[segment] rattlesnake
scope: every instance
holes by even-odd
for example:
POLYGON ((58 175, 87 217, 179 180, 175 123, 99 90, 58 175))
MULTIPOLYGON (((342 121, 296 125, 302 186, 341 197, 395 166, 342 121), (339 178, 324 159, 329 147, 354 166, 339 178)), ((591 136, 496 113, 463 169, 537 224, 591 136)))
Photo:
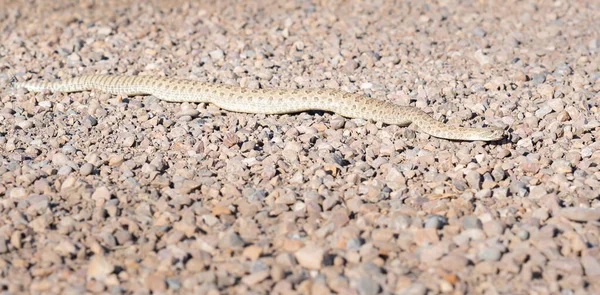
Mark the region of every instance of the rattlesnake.
POLYGON ((236 112, 274 114, 293 113, 311 110, 318 110, 334 112, 344 117, 359 118, 404 126, 414 124, 418 130, 435 137, 453 140, 480 141, 495 141, 504 138, 504 129, 497 127, 471 128, 449 126, 436 120, 418 108, 398 105, 390 102, 341 91, 328 89, 249 89, 231 85, 206 83, 198 81, 174 79, 164 77, 144 76, 90 75, 54 82, 14 82, 12 87, 23 88, 35 92, 46 90, 57 92, 76 92, 90 90, 96 90, 112 94, 127 95, 151 94, 163 100, 173 102, 212 103, 223 109, 236 112))

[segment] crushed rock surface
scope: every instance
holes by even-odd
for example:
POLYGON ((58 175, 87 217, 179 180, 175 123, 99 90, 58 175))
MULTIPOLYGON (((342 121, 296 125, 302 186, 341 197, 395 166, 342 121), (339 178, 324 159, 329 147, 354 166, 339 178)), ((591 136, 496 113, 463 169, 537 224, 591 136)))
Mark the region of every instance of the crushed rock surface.
POLYGON ((0 1, 0 278, 0 289, 10 293, 80 294, 85 292, 120 294, 181 293, 214 294, 600 294, 600 22, 598 1, 442 1, 438 3, 375 1, 196 1, 0 1), (119 97, 91 91, 79 93, 32 93, 8 88, 12 73, 18 81, 66 79, 80 74, 163 75, 254 88, 335 88, 418 107, 449 124, 467 126, 504 126, 509 136, 499 143, 455 142, 433 138, 410 128, 346 118, 327 112, 273 115, 231 113, 207 104, 163 102, 152 96, 119 97))

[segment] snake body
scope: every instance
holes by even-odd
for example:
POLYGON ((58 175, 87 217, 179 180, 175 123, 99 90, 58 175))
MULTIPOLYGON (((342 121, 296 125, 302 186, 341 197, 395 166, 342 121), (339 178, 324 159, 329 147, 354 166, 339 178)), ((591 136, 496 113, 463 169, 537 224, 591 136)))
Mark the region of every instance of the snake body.
POLYGON ((435 137, 453 140, 476 141, 474 140, 489 141, 501 140, 504 136, 504 129, 496 127, 472 128, 450 126, 434 119, 418 108, 398 105, 390 102, 341 91, 328 89, 250 89, 237 86, 152 76, 88 75, 54 82, 14 82, 13 87, 26 89, 33 92, 48 90, 54 92, 77 92, 89 90, 95 90, 118 95, 138 95, 149 94, 170 102, 212 103, 223 109, 236 112, 274 114, 295 113, 310 110, 318 110, 334 112, 344 117, 359 118, 404 126, 412 124, 419 130, 435 137))

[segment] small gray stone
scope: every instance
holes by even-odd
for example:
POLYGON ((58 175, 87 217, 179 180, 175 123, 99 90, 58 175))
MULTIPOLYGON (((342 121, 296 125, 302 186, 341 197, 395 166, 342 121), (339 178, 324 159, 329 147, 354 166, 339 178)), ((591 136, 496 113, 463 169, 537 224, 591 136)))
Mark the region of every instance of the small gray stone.
POLYGON ((92 173, 94 167, 95 166, 90 163, 86 163, 81 166, 80 171, 79 171, 82 176, 86 176, 92 173))
POLYGON ((193 118, 197 117, 200 113, 198 110, 189 108, 188 109, 184 109, 178 112, 175 116, 177 117, 181 117, 188 116, 191 118, 193 118))
POLYGON ((66 165, 60 168, 57 173, 59 175, 69 175, 73 170, 70 166, 66 165))
POLYGON ((226 249, 230 249, 237 250, 242 249, 245 243, 243 239, 236 232, 232 231, 228 231, 224 235, 219 242, 219 247, 224 250, 226 249))
POLYGON ((503 170, 501 166, 496 166, 492 171, 491 176, 492 174, 492 176, 496 182, 504 180, 506 176, 506 173, 504 169, 503 170))
POLYGON ((482 178, 480 173, 475 170, 469 170, 465 176, 465 179, 471 188, 476 189, 481 189, 481 180, 482 178))
POLYGON ((76 150, 73 146, 69 145, 64 145, 61 149, 63 153, 67 154, 71 154, 75 152, 76 152, 76 150))
POLYGON ((465 191, 468 187, 467 183, 464 180, 456 178, 452 180, 452 183, 455 188, 460 191, 465 191))
POLYGON ((528 192, 528 190, 527 186, 524 182, 517 180, 512 180, 509 186, 509 192, 513 194, 521 197, 525 196, 528 192))
POLYGON ((84 125, 92 126, 96 126, 98 122, 96 118, 90 115, 86 115, 84 118, 84 125))
POLYGON ((600 39, 594 38, 595 39, 591 39, 588 45, 589 50, 592 52, 596 52, 600 47, 600 39))
POLYGON ((69 157, 64 154, 61 153, 57 153, 52 156, 52 163, 57 166, 71 165, 73 163, 69 158, 69 157))
POLYGON ((346 120, 342 117, 334 116, 330 121, 330 127, 334 130, 343 129, 346 122, 346 120))
POLYGON ((483 226, 481 220, 480 220, 475 216, 465 216, 463 220, 463 225, 465 229, 482 229, 483 226))
POLYGON ((402 232, 408 228, 411 224, 411 216, 406 215, 402 214, 397 216, 393 218, 392 219, 388 225, 388 228, 395 231, 396 232, 402 232))
POLYGON ((379 293, 381 287, 380 287, 379 283, 372 279, 368 276, 361 276, 358 281, 357 290, 358 288, 358 293, 361 295, 374 295, 379 293))
POLYGON ((491 197, 492 196, 492 192, 491 189, 487 188, 480 190, 475 193, 475 197, 478 199, 486 199, 491 197))
POLYGON ((446 223, 447 225, 448 219, 445 217, 440 215, 435 214, 427 216, 425 223, 425 228, 430 228, 441 229, 443 228, 446 223))
POLYGON ((535 111, 535 116, 540 119, 545 117, 545 116, 549 114, 553 111, 552 107, 547 104, 542 104, 539 109, 535 111))
POLYGON ((517 233, 518 234, 516 234, 518 238, 522 240, 526 240, 528 239, 530 234, 529 233, 528 231, 524 229, 520 229, 517 233))
POLYGON ((179 279, 177 278, 166 278, 166 281, 168 289, 174 290, 176 291, 180 289, 181 287, 181 283, 179 279))
POLYGON ((572 68, 565 62, 559 62, 553 72, 553 76, 558 77, 569 75, 573 72, 572 68))
POLYGON ((536 86, 545 82, 546 81, 546 77, 545 74, 539 73, 535 73, 537 74, 533 74, 532 79, 533 85, 537 85, 536 86))
POLYGON ((488 247, 483 249, 478 252, 478 257, 480 260, 493 261, 499 261, 502 256, 502 252, 498 249, 494 247, 488 247))
POLYGON ((363 243, 363 240, 359 237, 354 237, 347 240, 346 245, 347 250, 358 250, 363 243))
POLYGON ((473 34, 476 36, 480 37, 484 37, 486 36, 486 32, 480 27, 476 27, 473 31, 473 34))
POLYGON ((250 194, 249 194, 247 198, 248 202, 257 201, 261 201, 261 202, 265 199, 267 194, 265 190, 261 189, 257 189, 259 190, 256 190, 250 194))

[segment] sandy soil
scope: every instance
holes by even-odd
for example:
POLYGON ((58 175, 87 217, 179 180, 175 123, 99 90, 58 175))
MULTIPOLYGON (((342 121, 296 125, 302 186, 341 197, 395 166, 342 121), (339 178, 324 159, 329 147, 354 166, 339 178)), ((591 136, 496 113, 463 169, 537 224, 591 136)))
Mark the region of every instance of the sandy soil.
POLYGON ((600 3, 596 1, 442 1, 425 5, 420 1, 314 1, 244 1, 184 2, 178 1, 0 1, 0 290, 9 293, 81 294, 85 292, 120 294, 178 293, 215 294, 600 294, 600 67, 600 3), (78 75, 107 73, 161 75, 251 87, 331 87, 419 107, 441 121, 464 126, 504 126, 509 136, 502 143, 455 142, 433 138, 412 129, 317 112, 274 116, 231 113, 206 104, 165 103, 152 96, 118 97, 91 91, 71 94, 32 93, 9 88, 11 72, 19 81, 63 79, 78 75))

